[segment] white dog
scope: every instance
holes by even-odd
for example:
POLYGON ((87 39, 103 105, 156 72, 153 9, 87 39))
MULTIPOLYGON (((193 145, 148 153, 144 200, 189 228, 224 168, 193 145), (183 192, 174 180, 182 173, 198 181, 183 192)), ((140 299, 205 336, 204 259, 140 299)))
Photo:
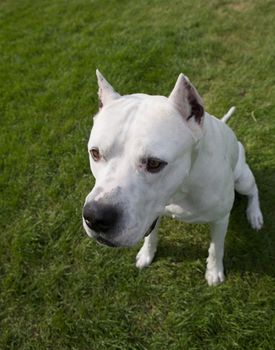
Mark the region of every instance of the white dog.
POLYGON ((169 97, 138 94, 120 96, 97 70, 99 90, 100 109, 95 118, 88 145, 91 169, 96 181, 94 188, 87 196, 83 210, 83 225, 88 235, 95 238, 98 242, 111 246, 131 246, 146 236, 145 241, 137 256, 136 266, 140 268, 146 267, 152 262, 157 246, 157 230, 161 215, 168 215, 189 223, 209 223, 211 230, 211 242, 207 261, 206 278, 209 285, 216 285, 224 281, 223 258, 225 237, 234 200, 234 190, 248 196, 247 218, 253 228, 259 230, 263 224, 263 219, 259 204, 258 191, 253 174, 246 162, 244 149, 233 132, 225 123, 232 113, 232 109, 221 121, 204 111, 203 102, 197 91, 185 75, 180 74, 174 88, 169 97))

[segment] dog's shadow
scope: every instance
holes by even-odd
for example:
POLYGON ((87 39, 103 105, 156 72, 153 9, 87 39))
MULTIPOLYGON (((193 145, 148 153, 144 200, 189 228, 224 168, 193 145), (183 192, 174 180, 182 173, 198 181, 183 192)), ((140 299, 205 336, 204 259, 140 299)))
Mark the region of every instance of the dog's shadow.
MULTIPOLYGON (((253 171, 258 182, 260 194, 261 207, 264 218, 264 227, 259 231, 253 230, 246 219, 246 214, 247 198, 236 193, 235 203, 231 212, 229 227, 225 243, 225 254, 224 263, 227 271, 234 271, 240 274, 249 273, 255 273, 275 277, 275 197, 273 193, 275 186, 274 170, 268 169, 265 174, 253 171)), ((189 260, 205 259, 208 254, 208 246, 210 241, 209 230, 206 225, 202 225, 192 228, 193 225, 183 225, 179 224, 178 230, 183 230, 180 236, 170 238, 169 234, 161 240, 156 258, 161 260, 168 259, 173 262, 182 262, 189 260), (200 235, 201 240, 193 238, 189 231, 190 226, 190 231, 194 230, 196 235, 200 235), (197 228, 202 226, 202 229, 197 228)))

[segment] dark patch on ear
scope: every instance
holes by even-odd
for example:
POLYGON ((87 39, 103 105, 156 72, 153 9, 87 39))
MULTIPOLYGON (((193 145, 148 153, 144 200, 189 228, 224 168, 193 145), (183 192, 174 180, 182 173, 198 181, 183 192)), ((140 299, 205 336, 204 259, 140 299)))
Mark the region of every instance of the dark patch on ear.
POLYGON ((198 124, 201 124, 203 115, 204 115, 204 108, 198 101, 196 97, 196 92, 195 92, 193 87, 190 85, 189 81, 185 81, 185 86, 188 92, 188 101, 190 105, 191 109, 191 111, 190 116, 186 119, 188 120, 194 116, 195 120, 198 124))
POLYGON ((102 102, 100 99, 98 101, 99 107, 100 110, 103 106, 102 102))
POLYGON ((202 105, 198 103, 198 101, 194 99, 193 99, 189 101, 189 103, 191 107, 191 113, 189 117, 186 119, 188 120, 194 116, 195 117, 195 121, 199 124, 201 123, 203 115, 204 115, 204 109, 202 105))

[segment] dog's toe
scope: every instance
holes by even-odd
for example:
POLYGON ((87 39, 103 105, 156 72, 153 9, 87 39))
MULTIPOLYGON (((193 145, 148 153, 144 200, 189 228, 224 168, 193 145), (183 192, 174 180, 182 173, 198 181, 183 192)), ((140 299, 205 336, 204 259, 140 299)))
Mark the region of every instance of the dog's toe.
POLYGON ((149 254, 151 253, 145 250, 141 249, 137 255, 136 258, 136 267, 140 269, 145 268, 143 267, 148 267, 151 263, 154 257, 154 254, 149 254))
POLYGON ((224 282, 225 278, 223 271, 220 271, 215 269, 209 270, 211 269, 207 269, 205 276, 205 277, 207 281, 209 286, 215 286, 220 284, 224 282))
POLYGON ((260 209, 258 208, 248 208, 247 211, 247 218, 249 222, 250 223, 252 228, 256 230, 260 230, 262 228, 263 224, 263 216, 260 209))

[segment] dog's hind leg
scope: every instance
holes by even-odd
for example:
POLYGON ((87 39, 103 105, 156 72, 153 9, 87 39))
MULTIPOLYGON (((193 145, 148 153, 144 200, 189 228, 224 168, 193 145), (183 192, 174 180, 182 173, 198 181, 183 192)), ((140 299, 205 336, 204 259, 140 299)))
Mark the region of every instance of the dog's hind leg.
POLYGON ((157 222, 154 228, 150 234, 148 235, 150 236, 145 237, 144 243, 142 247, 138 253, 136 257, 136 267, 140 268, 141 269, 150 265, 155 255, 155 253, 157 249, 157 242, 158 240, 157 233, 160 221, 160 218, 158 218, 157 222))
POLYGON ((248 197, 248 204, 246 212, 247 218, 253 229, 258 230, 262 228, 263 224, 263 218, 262 213, 260 207, 258 191, 257 185, 255 179, 251 170, 246 162, 245 156, 245 152, 244 148, 239 141, 239 157, 237 165, 234 173, 235 179, 235 190, 239 193, 248 197))

